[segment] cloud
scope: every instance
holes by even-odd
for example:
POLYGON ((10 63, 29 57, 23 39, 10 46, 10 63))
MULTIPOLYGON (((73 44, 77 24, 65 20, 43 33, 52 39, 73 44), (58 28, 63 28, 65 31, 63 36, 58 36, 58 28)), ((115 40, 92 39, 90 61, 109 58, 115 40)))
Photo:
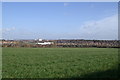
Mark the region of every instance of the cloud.
POLYGON ((0 39, 1 39, 5 36, 7 36, 5 35, 11 36, 11 33, 15 33, 13 32, 17 29, 14 27, 0 27, 0 39))
POLYGON ((5 28, 0 29, 1 31, 2 29, 2 38, 5 39, 25 39, 33 37, 34 33, 29 31, 28 29, 23 28, 9 27, 10 28, 7 27, 5 28))
POLYGON ((9 27, 4 28, 4 27, 0 29, 1 32, 2 30, 2 33, 10 32, 15 30, 15 27, 11 27, 7 28, 9 27))
POLYGON ((64 3, 64 7, 68 6, 70 4, 68 3, 64 3))
POLYGON ((107 17, 103 19, 96 21, 91 21, 87 22, 80 27, 79 31, 80 37, 87 39, 118 39, 118 15, 112 15, 114 16, 107 17))

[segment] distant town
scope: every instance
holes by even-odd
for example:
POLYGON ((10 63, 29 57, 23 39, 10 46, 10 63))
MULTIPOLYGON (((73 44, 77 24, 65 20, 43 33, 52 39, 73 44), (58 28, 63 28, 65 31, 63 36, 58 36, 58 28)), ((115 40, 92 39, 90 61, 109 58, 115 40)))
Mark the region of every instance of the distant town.
POLYGON ((57 47, 55 48, 64 47, 75 47, 73 48, 78 47, 82 47, 80 48, 85 47, 90 47, 105 48, 120 48, 119 44, 118 46, 119 40, 91 40, 77 39, 65 39, 53 40, 39 39, 24 40, 7 40, 3 39, 1 40, 0 41, 0 46, 3 47, 31 47, 35 48, 42 47, 57 47))

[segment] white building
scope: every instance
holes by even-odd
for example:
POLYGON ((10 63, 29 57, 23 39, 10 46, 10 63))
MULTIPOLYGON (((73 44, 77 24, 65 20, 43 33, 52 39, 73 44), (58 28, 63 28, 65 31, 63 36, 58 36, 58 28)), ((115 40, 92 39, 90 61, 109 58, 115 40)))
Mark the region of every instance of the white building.
POLYGON ((39 39, 39 41, 42 41, 42 39, 39 39))
POLYGON ((49 45, 54 43, 52 42, 44 42, 42 43, 38 43, 36 44, 45 45, 49 45))

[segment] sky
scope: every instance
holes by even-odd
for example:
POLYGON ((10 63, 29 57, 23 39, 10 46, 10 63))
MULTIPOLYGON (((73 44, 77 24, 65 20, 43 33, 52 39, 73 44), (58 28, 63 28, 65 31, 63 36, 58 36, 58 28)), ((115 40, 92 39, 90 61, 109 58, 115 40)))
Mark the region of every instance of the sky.
POLYGON ((0 29, 2 32, 2 38, 7 39, 36 39, 40 38, 45 39, 96 39, 113 40, 118 39, 118 3, 116 2, 3 2, 2 5, 2 29, 0 29))

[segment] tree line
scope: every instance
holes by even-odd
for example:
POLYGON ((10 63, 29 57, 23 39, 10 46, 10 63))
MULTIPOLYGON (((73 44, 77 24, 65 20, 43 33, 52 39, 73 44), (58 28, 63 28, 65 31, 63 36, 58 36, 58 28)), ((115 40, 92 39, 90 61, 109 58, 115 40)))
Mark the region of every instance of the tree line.
POLYGON ((25 40, 21 41, 23 40, 19 41, 15 41, 13 40, 11 41, 2 41, 2 42, 1 46, 4 47, 31 47, 35 48, 42 47, 59 47, 57 48, 62 47, 82 47, 80 48, 85 47, 90 47, 105 48, 119 48, 120 47, 119 44, 120 41, 118 40, 46 40, 54 43, 54 44, 44 45, 40 45, 35 43, 40 41, 33 41, 35 40, 29 41, 30 40, 23 41, 25 40))

